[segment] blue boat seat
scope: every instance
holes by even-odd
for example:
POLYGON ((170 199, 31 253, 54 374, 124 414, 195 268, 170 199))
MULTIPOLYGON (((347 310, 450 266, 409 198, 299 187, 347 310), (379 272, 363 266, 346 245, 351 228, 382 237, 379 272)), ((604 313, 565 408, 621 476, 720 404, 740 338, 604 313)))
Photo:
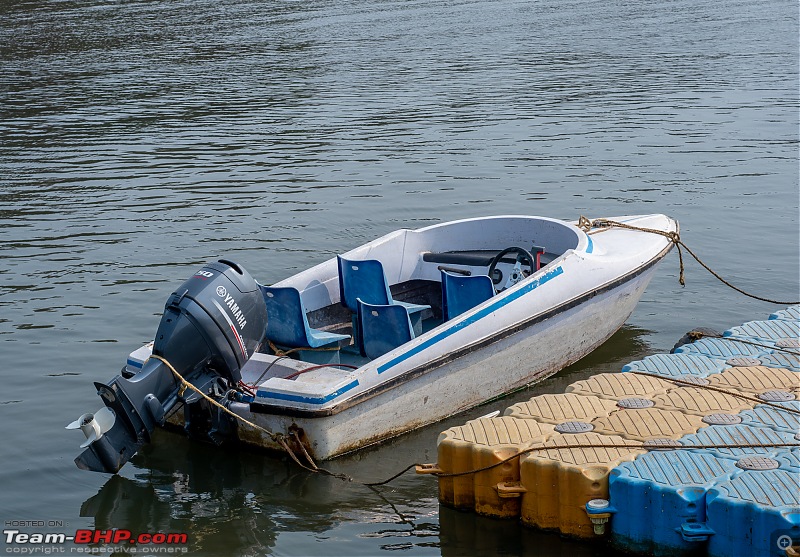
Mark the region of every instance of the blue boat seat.
POLYGON ((413 327, 407 310, 404 306, 396 304, 370 304, 357 299, 357 320, 360 333, 357 337, 357 342, 361 355, 373 359, 377 358, 415 338, 413 327))
POLYGON ((469 310, 495 295, 494 286, 490 277, 486 275, 475 275, 469 276, 452 274, 442 269, 441 273, 442 285, 442 305, 443 321, 449 320, 469 310))
POLYGON ((355 314, 358 310, 358 299, 365 303, 375 305, 400 305, 406 309, 412 321, 414 328, 415 334, 422 334, 421 312, 430 309, 430 305, 416 304, 393 300, 391 293, 381 262, 377 260, 349 260, 337 255, 339 277, 340 299, 342 304, 355 314))
MULTIPOLYGON (((304 304, 298 290, 291 287, 274 287, 260 286, 267 308, 267 320, 266 335, 267 339, 279 346, 287 348, 335 348, 332 345, 351 340, 349 336, 310 328, 304 304)), ((308 350, 300 353, 301 358, 308 361, 318 361, 324 359, 318 363, 335 363, 331 358, 332 354, 320 354, 316 358, 312 351, 308 350)))

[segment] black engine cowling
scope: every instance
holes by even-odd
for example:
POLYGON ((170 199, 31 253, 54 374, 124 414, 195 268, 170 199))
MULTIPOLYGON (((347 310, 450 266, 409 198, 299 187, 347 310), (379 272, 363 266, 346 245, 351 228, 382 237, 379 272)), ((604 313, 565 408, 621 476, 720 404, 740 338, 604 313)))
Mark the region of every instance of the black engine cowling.
MULTIPOLYGON (((185 380, 207 393, 220 383, 234 387, 241 379, 241 368, 263 343, 267 317, 265 304, 259 286, 246 270, 232 262, 222 260, 205 265, 169 297, 154 341, 153 354, 167 360, 185 380)), ((107 384, 95 383, 98 393, 114 415, 113 425, 106 431, 98 430, 88 447, 75 461, 80 468, 115 473, 122 467, 150 437, 154 427, 164 423, 165 417, 178 402, 192 403, 200 397, 192 389, 183 389, 179 380, 163 361, 151 357, 144 365, 141 371, 129 379, 117 375, 107 384)))
POLYGON ((266 325, 266 307, 258 284, 242 267, 225 260, 206 265, 171 295, 166 305, 155 339, 153 353, 168 359, 178 371, 188 371, 198 366, 211 366, 222 376, 235 383, 241 379, 240 369, 253 353, 261 348, 266 325))

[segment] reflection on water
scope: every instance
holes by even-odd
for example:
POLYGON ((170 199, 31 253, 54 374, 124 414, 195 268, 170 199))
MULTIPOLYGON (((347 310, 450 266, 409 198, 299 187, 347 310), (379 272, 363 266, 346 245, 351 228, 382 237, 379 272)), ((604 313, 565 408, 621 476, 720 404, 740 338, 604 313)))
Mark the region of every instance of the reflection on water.
POLYGON ((487 518, 441 506, 439 510, 439 532, 442 557, 466 557, 480 555, 521 555, 555 557, 605 557, 615 553, 603 542, 589 543, 584 541, 580 542, 563 538, 553 534, 521 527, 514 521, 487 518))
MULTIPOLYGON (((381 546, 408 545, 435 543, 423 540, 436 535, 437 523, 429 518, 436 513, 437 501, 426 493, 413 493, 408 488, 381 490, 348 484, 337 479, 310 474, 296 467, 292 462, 255 454, 224 451, 163 433, 161 446, 150 446, 135 458, 134 464, 140 469, 132 480, 114 475, 95 495, 81 504, 80 515, 94 518, 95 529, 110 529, 121 525, 142 531, 185 532, 189 535, 190 551, 223 556, 236 547, 236 553, 251 555, 270 553, 282 533, 304 533, 322 541, 353 524, 364 524, 357 537, 378 540, 381 546)), ((329 546, 332 553, 336 542, 329 546)))
POLYGON ((271 516, 287 513, 270 502, 273 494, 280 493, 290 501, 296 500, 298 491, 292 482, 292 472, 280 463, 269 459, 244 459, 230 458, 222 451, 214 451, 179 438, 169 439, 172 451, 157 451, 160 458, 153 458, 148 451, 136 458, 148 466, 148 472, 131 479, 114 476, 97 493, 82 504, 79 515, 94 518, 95 529, 114 529, 123 524, 145 531, 175 532, 188 533, 190 550, 222 554, 225 548, 240 548, 241 554, 264 554, 275 545, 277 527, 271 516))

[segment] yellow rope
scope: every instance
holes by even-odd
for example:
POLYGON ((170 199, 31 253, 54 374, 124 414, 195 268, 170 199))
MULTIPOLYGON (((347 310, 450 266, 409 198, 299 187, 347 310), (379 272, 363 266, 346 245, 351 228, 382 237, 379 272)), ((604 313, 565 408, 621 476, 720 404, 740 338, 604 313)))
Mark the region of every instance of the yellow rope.
POLYGON ((723 278, 706 264, 682 241, 678 232, 674 231, 670 232, 656 229, 644 228, 606 219, 597 219, 591 220, 584 216, 580 216, 578 223, 578 227, 587 233, 594 228, 606 228, 613 227, 656 234, 663 236, 672 242, 678 249, 680 269, 679 276, 679 281, 682 286, 685 286, 684 274, 684 265, 681 248, 683 248, 704 268, 716 278, 727 286, 746 296, 757 300, 780 305, 791 305, 800 304, 800 301, 794 301, 788 302, 769 299, 751 294, 735 286, 723 278))

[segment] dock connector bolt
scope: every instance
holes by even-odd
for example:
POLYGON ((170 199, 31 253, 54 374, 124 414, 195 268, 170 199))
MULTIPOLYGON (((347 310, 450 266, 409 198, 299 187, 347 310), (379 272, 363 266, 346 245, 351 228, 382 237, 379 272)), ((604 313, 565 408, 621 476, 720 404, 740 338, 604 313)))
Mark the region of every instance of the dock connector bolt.
POLYGON ((716 533, 704 523, 690 522, 681 524, 680 532, 683 539, 688 542, 706 542, 710 536, 716 533))
POLYGON ((437 465, 439 464, 421 464, 416 466, 415 469, 416 474, 440 474, 445 472, 437 465))
POLYGON ((613 513, 617 512, 617 510, 611 506, 609 501, 605 499, 592 499, 585 506, 585 510, 589 518, 593 525, 594 533, 597 535, 603 535, 605 532, 606 525, 609 521, 613 513))
POLYGON ((495 487, 499 497, 502 498, 518 498, 528 491, 520 482, 500 482, 495 487))

